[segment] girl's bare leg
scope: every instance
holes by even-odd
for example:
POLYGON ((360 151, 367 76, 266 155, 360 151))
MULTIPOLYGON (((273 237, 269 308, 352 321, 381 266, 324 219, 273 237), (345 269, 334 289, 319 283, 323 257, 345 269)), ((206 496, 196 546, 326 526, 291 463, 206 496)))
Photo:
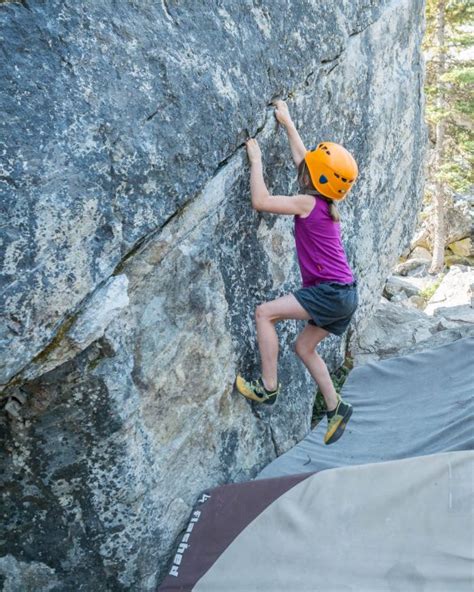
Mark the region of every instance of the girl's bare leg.
POLYGON ((262 377, 264 385, 268 390, 273 390, 277 388, 278 383, 277 372, 278 352, 279 348, 278 339, 274 324, 279 320, 290 319, 306 320, 310 319, 309 313, 302 307, 294 296, 290 294, 262 304, 256 307, 255 315, 256 319, 257 337, 260 352, 262 369, 262 377))
POLYGON ((326 365, 324 361, 315 350, 317 345, 330 333, 320 327, 308 324, 300 334, 297 339, 295 346, 296 353, 300 357, 319 387, 324 397, 328 410, 331 411, 337 407, 337 394, 335 390, 326 365))

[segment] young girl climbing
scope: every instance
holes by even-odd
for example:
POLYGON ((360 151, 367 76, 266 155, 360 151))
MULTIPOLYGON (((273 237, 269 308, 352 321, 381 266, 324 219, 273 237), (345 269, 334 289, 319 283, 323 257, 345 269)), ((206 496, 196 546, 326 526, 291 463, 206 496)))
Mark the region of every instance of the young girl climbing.
POLYGON ((255 210, 294 216, 294 231, 297 256, 303 283, 302 287, 292 293, 258 305, 255 313, 257 338, 261 359, 261 377, 249 382, 239 374, 236 380, 237 390, 247 398, 259 403, 274 405, 281 388, 277 377, 278 339, 274 324, 285 319, 308 320, 307 324, 296 340, 295 350, 319 387, 323 397, 317 396, 315 407, 320 420, 327 414, 328 424, 324 440, 325 444, 332 444, 341 437, 352 414, 352 407, 336 393, 325 362, 316 351, 317 345, 330 334, 343 335, 358 305, 357 281, 349 266, 341 240, 339 216, 335 203, 347 196, 358 174, 357 164, 351 154, 341 145, 331 142, 322 142, 314 149, 308 151, 301 140, 284 101, 274 101, 276 119, 286 128, 293 159, 298 170, 300 193, 294 196, 271 196, 263 179, 261 152, 256 139, 247 140, 246 145, 250 166, 250 184, 252 205, 255 210))

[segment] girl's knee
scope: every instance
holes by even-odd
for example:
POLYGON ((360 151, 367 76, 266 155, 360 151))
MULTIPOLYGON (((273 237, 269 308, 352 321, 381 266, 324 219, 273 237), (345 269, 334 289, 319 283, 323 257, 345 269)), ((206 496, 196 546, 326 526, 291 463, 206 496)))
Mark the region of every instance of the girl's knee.
POLYGON ((258 304, 255 310, 255 318, 258 320, 266 319, 270 320, 270 316, 268 308, 268 303, 263 303, 259 305, 258 304))
POLYGON ((316 354, 315 348, 310 346, 303 340, 297 339, 294 346, 295 351, 298 356, 302 359, 304 359, 311 355, 316 354))

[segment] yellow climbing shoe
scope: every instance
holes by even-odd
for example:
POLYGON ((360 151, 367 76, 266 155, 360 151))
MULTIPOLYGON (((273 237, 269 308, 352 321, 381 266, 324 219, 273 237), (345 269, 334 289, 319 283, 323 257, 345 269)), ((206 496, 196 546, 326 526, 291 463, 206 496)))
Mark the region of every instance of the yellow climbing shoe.
POLYGON ((247 398, 259 403, 264 403, 272 406, 275 403, 281 388, 281 384, 279 383, 277 388, 273 391, 267 391, 264 386, 261 377, 251 382, 246 380, 239 374, 237 376, 235 384, 238 391, 247 398))
POLYGON ((331 444, 337 441, 341 437, 352 414, 353 410, 351 405, 340 398, 337 406, 333 414, 328 415, 328 425, 326 433, 324 437, 324 444, 331 444))

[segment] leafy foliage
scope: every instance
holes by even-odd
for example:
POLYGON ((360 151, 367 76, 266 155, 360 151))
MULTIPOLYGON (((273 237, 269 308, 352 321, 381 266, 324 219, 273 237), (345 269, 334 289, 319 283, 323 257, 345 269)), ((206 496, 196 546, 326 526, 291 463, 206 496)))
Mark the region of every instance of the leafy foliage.
POLYGON ((444 186, 455 192, 463 193, 471 189, 473 183, 474 157, 474 68, 468 52, 473 48, 474 3, 467 0, 445 0, 445 44, 440 48, 437 43, 436 34, 436 23, 441 4, 438 0, 426 0, 426 26, 423 47, 426 58, 426 116, 430 131, 430 137, 434 139, 434 127, 441 117, 445 119, 446 129, 443 156, 443 165, 434 170, 432 164, 428 170, 428 183, 435 178, 440 180, 444 186), (445 56, 446 72, 441 76, 437 75, 440 55, 445 56), (445 101, 445 108, 441 110, 437 105, 437 100, 441 93, 445 101))
POLYGON ((420 291, 419 295, 426 301, 424 302, 428 302, 434 294, 440 285, 445 275, 446 274, 440 274, 437 280, 434 282, 430 284, 420 291))

